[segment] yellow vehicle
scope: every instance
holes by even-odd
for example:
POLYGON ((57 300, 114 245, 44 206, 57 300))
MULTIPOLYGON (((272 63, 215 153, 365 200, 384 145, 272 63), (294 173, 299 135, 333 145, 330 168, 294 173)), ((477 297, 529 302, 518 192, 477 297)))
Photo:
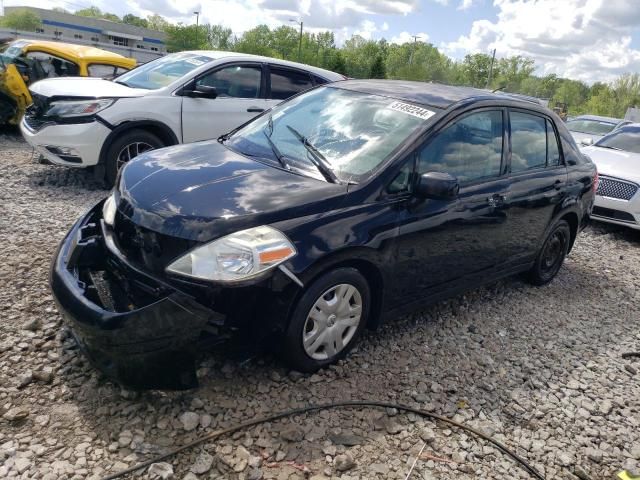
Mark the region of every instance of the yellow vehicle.
POLYGON ((0 45, 0 124, 18 124, 25 108, 33 102, 28 87, 31 83, 44 78, 72 76, 85 76, 103 78, 112 78, 135 67, 136 60, 90 46, 47 41, 21 39, 0 45))

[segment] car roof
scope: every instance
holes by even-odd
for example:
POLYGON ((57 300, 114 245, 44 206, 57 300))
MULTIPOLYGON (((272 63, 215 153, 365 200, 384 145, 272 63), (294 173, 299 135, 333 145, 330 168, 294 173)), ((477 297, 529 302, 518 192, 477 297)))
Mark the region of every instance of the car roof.
POLYGON ((587 120, 598 121, 616 124, 621 122, 624 120, 618 118, 602 116, 595 115, 591 115, 587 114, 588 115, 580 115, 572 118, 571 120, 587 120))
POLYGON ((68 43, 27 39, 21 39, 13 42, 23 47, 41 47, 52 53, 56 52, 63 55, 72 55, 75 57, 88 60, 95 59, 103 60, 108 59, 121 60, 130 58, 108 51, 91 46, 72 44, 68 43))
POLYGON ((227 59, 231 59, 239 61, 245 60, 252 61, 256 61, 292 67, 305 70, 318 75, 332 81, 344 80, 346 77, 341 74, 317 67, 296 62, 257 55, 226 51, 204 50, 181 51, 180 54, 187 54, 187 53, 209 57, 213 60, 227 59))
POLYGON ((518 102, 526 106, 533 104, 539 107, 543 107, 536 98, 501 92, 495 93, 487 90, 470 87, 452 86, 437 83, 397 80, 348 80, 332 85, 334 87, 393 98, 413 103, 444 109, 462 100, 468 99, 485 100, 494 100, 502 102, 506 100, 518 102))

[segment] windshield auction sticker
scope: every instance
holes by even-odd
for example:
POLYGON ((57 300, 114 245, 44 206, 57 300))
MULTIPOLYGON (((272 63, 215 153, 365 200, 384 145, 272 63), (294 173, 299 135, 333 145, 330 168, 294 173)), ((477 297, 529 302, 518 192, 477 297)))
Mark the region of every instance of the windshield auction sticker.
POLYGON ((430 118, 435 115, 435 112, 429 110, 412 104, 397 101, 390 104, 388 108, 397 111, 420 118, 426 120, 430 118))

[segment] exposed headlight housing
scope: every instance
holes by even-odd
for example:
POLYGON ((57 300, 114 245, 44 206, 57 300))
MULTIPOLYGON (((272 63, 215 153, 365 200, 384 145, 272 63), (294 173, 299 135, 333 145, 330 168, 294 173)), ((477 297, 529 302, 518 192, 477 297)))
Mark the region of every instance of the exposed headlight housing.
POLYGON ((255 277, 275 267, 296 255, 295 248, 285 235, 270 226, 260 226, 231 234, 196 248, 178 259, 167 267, 166 272, 199 279, 229 283, 247 280, 255 277))
POLYGON ((115 99, 99 99, 95 100, 67 101, 60 101, 52 102, 45 115, 49 117, 58 117, 67 118, 91 116, 111 106, 115 101, 115 99))
POLYGON ((102 214, 104 222, 108 225, 112 227, 114 224, 115 216, 117 209, 117 207, 114 194, 112 193, 105 201, 103 205, 102 214))

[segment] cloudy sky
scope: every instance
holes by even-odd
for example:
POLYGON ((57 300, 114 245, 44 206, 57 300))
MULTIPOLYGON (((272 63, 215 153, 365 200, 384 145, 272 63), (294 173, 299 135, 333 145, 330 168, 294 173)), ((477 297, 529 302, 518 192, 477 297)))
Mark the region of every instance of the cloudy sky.
POLYGON ((640 10, 637 0, 63 0, 5 0, 5 6, 30 5, 48 8, 58 6, 72 10, 92 5, 120 15, 131 12, 143 16, 156 12, 175 22, 193 22, 196 9, 201 12, 201 21, 226 25, 238 34, 261 23, 276 26, 288 23, 289 19, 301 19, 308 30, 333 29, 339 42, 357 33, 367 38, 385 38, 396 43, 410 40, 412 35, 419 35, 421 40, 431 42, 452 57, 459 58, 470 52, 489 52, 496 47, 498 56, 521 54, 535 59, 539 74, 554 73, 591 82, 598 80, 609 80, 624 72, 640 71, 640 10))

